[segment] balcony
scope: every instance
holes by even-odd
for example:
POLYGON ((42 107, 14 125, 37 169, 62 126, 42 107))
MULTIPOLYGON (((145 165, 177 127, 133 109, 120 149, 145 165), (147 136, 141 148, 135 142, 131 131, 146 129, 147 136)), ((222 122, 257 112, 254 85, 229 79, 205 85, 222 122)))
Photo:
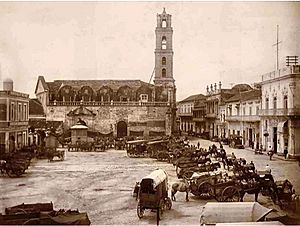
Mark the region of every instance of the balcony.
POLYGON ((257 115, 236 115, 232 116, 226 116, 226 121, 239 122, 237 121, 250 122, 260 121, 260 117, 257 115))
POLYGON ((259 115, 262 116, 291 116, 300 115, 300 108, 283 108, 279 109, 262 109, 259 111, 259 115))
POLYGON ((193 114, 191 113, 178 113, 178 116, 182 117, 186 117, 184 116, 189 117, 193 117, 193 114))
POLYGON ((168 106, 171 105, 167 102, 138 102, 134 101, 122 102, 117 101, 111 102, 92 101, 52 101, 50 102, 49 102, 48 106, 81 106, 79 105, 88 106, 168 106))
POLYGON ((9 122, 3 121, 5 122, 0 122, 0 128, 8 128, 9 126, 9 122))
POLYGON ((204 122, 205 121, 205 117, 200 117, 198 118, 193 118, 193 121, 196 122, 204 122))
POLYGON ((28 126, 28 121, 9 121, 11 122, 5 121, 1 121, 0 124, 0 128, 4 128, 15 127, 24 126, 28 126))
POLYGON ((215 113, 207 113, 205 117, 208 118, 217 118, 217 114, 215 113))

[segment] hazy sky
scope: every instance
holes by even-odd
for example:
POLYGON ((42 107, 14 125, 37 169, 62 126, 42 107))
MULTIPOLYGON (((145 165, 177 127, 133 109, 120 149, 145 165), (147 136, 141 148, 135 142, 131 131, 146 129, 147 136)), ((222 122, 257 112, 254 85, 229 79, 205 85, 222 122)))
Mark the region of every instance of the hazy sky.
POLYGON ((154 59, 156 16, 165 6, 167 13, 172 14, 174 63, 174 76, 177 88, 177 100, 181 100, 190 95, 198 93, 205 93, 207 84, 222 81, 224 88, 229 88, 232 84, 260 82, 260 75, 274 70, 276 63, 276 49, 273 45, 276 41, 276 25, 280 25, 279 38, 282 42, 279 47, 280 65, 285 66, 285 55, 300 55, 300 2, 0 2, 0 55, 1 79, 8 77, 14 79, 14 86, 15 90, 28 93, 33 97, 38 75, 43 75, 48 82, 57 79, 140 79, 148 83, 154 67, 154 59))

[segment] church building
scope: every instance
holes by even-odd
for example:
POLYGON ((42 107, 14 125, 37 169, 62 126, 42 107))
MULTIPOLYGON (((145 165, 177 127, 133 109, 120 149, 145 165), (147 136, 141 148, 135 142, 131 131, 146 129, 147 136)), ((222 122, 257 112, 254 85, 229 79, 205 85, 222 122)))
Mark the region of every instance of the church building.
POLYGON ((165 8, 162 13, 157 15, 155 59, 155 70, 154 85, 140 80, 62 80, 46 81, 45 76, 39 76, 37 82, 35 92, 36 96, 43 106, 47 121, 62 121, 66 130, 75 125, 79 118, 87 124, 89 131, 98 132, 102 134, 109 134, 120 137, 127 136, 152 136, 169 135, 175 130, 176 96, 176 92, 175 81, 173 77, 173 53, 172 40, 173 30, 171 24, 171 15, 166 13, 165 8))

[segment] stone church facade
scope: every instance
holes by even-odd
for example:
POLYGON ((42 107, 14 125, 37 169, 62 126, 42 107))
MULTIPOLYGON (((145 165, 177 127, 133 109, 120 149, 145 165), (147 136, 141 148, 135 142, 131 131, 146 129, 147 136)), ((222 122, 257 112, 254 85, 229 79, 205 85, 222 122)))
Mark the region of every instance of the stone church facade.
POLYGON ((68 129, 76 123, 79 118, 85 121, 90 131, 95 131, 105 134, 112 134, 119 137, 131 135, 136 136, 146 136, 169 135, 174 132, 175 126, 176 102, 176 92, 175 81, 173 77, 173 58, 172 39, 173 31, 171 25, 171 15, 166 13, 164 9, 162 14, 157 14, 156 40, 155 57, 155 71, 154 84, 147 83, 140 80, 55 80, 52 82, 47 82, 43 76, 39 76, 35 91, 36 97, 39 99, 43 106, 47 121, 63 121, 65 129, 68 129))

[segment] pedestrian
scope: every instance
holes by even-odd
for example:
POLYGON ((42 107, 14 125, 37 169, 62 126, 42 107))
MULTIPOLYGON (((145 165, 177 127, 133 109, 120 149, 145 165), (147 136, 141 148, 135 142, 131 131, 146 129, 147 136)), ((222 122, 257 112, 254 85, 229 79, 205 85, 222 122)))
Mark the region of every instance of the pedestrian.
POLYGON ((288 155, 288 150, 287 146, 285 146, 284 151, 284 156, 286 160, 288 155))
POLYGON ((200 142, 198 140, 197 147, 199 150, 200 148, 200 142))
POLYGON ((268 154, 271 161, 272 159, 272 157, 274 154, 273 148, 270 146, 269 145, 269 149, 268 154))

